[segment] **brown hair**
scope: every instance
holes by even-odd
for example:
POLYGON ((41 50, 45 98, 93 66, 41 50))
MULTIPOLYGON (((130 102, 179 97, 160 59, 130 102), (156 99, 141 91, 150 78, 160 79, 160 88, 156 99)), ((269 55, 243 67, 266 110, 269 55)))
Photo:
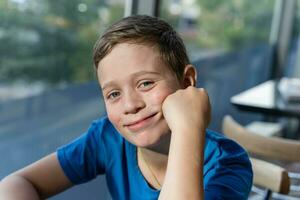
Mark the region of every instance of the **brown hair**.
POLYGON ((164 63, 168 65, 177 76, 178 80, 182 80, 183 76, 184 68, 189 63, 189 59, 186 52, 186 49, 182 40, 173 28, 169 24, 162 20, 158 18, 150 16, 142 15, 136 15, 124 18, 110 26, 98 40, 95 45, 94 48, 93 58, 96 69, 98 68, 98 64, 105 56, 111 52, 115 45, 126 42, 136 44, 140 44, 153 45, 157 47, 160 53, 162 59, 164 63))

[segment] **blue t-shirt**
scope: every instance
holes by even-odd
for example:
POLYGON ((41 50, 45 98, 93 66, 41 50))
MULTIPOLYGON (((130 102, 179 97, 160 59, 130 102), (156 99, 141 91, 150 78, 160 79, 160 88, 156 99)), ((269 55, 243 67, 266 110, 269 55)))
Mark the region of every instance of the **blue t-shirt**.
MULTIPOLYGON (((151 200, 158 199, 160 191, 152 188, 147 182, 143 176, 138 166, 137 157, 137 148, 122 137, 106 117, 94 122, 85 134, 80 137, 69 144, 58 149, 57 153, 58 159, 66 175, 74 184, 78 184, 86 182, 94 178, 100 174, 105 174, 109 190, 113 199, 120 200, 151 200)), ((236 143, 213 131, 207 130, 206 135, 204 159, 204 188, 206 200, 214 199, 221 199, 238 200, 247 199, 249 193, 252 185, 252 168, 247 153, 236 143)))

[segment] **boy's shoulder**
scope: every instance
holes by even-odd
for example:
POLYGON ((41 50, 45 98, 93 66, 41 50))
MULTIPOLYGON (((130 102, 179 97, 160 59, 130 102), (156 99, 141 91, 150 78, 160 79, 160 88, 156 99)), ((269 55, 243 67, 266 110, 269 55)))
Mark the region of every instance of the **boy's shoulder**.
POLYGON ((218 132, 211 130, 207 129, 206 132, 205 149, 207 153, 216 153, 222 155, 232 156, 235 154, 244 154, 247 158, 248 156, 247 154, 243 147, 241 147, 238 143, 222 134, 218 132))
POLYGON ((207 129, 206 132, 206 140, 207 144, 208 142, 210 143, 214 143, 214 145, 220 145, 220 143, 225 143, 230 142, 228 143, 232 142, 232 140, 228 138, 224 135, 219 132, 213 130, 207 129))
POLYGON ((92 121, 90 127, 87 132, 93 135, 97 138, 103 141, 104 142, 110 142, 116 143, 114 142, 120 143, 118 142, 123 142, 124 138, 122 137, 114 126, 108 118, 107 115, 105 115, 100 118, 92 121))

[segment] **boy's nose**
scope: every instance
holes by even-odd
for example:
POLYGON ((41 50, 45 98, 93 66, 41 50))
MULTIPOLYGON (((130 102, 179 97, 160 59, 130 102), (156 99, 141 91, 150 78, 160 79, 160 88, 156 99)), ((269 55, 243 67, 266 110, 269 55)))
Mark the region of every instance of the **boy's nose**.
POLYGON ((128 92, 126 95, 124 103, 124 113, 127 114, 132 114, 137 113, 137 112, 145 107, 145 103, 142 98, 141 95, 136 92, 128 92))

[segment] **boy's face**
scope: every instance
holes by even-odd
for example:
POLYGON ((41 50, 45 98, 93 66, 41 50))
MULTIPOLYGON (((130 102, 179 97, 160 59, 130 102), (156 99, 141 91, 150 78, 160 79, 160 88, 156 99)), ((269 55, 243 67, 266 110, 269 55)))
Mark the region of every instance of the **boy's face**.
POLYGON ((102 90, 109 119, 120 133, 129 141, 134 144, 141 147, 149 147, 158 145, 160 140, 166 136, 169 137, 170 130, 163 116, 162 107, 162 103, 167 96, 182 87, 175 75, 164 63, 161 59, 159 53, 156 48, 145 45, 130 44, 126 43, 122 43, 115 46, 111 52, 100 61, 97 73, 102 90))

